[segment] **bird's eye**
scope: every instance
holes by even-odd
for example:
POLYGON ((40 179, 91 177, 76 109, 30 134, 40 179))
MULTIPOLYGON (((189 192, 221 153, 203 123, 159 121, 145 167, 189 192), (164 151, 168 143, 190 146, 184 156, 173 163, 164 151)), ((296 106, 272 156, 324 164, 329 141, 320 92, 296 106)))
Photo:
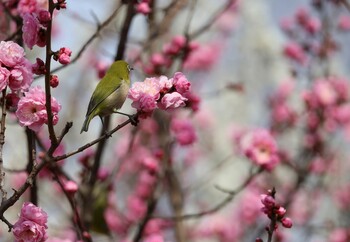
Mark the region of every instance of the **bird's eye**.
POLYGON ((127 65, 127 68, 129 72, 134 69, 129 65, 127 65))

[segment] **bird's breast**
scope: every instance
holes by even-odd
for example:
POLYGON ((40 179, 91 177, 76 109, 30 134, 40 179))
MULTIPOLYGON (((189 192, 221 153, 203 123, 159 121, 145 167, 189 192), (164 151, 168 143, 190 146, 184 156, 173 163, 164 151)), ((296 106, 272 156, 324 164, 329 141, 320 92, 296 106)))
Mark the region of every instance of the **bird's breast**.
POLYGON ((121 108, 126 99, 129 89, 129 85, 126 84, 128 83, 123 82, 122 83, 119 88, 110 95, 103 101, 102 106, 103 106, 102 110, 103 110, 100 115, 103 115, 101 116, 112 114, 115 109, 117 110, 121 108))

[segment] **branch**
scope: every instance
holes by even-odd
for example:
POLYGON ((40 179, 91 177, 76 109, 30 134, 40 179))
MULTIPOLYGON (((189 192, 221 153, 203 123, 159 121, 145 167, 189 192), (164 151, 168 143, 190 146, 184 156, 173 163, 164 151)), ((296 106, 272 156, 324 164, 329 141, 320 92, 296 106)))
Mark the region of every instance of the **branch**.
POLYGON ((232 4, 235 4, 237 0, 228 0, 228 2, 220 9, 214 14, 212 16, 207 22, 207 23, 202 26, 196 30, 189 34, 189 38, 192 39, 199 37, 202 34, 214 24, 220 17, 220 16, 232 6, 232 4))
MULTIPOLYGON (((127 124, 131 123, 131 120, 129 119, 127 120, 108 132, 106 132, 98 138, 88 143, 83 146, 79 147, 77 150, 67 153, 63 155, 57 156, 52 158, 53 161, 59 161, 65 159, 83 151, 92 146, 96 144, 101 142, 103 140, 107 139, 112 136, 112 134, 116 132, 120 129, 127 125, 127 124)), ((137 117, 137 113, 132 116, 137 117)))
POLYGON ((6 114, 6 89, 8 88, 5 88, 2 92, 3 99, 2 106, 2 114, 0 126, 0 189, 2 197, 1 201, 3 202, 5 199, 6 201, 7 193, 3 188, 4 184, 4 180, 5 174, 3 164, 3 148, 5 141, 5 132, 6 126, 5 128, 6 114))
MULTIPOLYGON (((71 60, 69 64, 57 67, 58 68, 53 69, 51 73, 53 73, 57 72, 70 65, 74 63, 81 57, 83 53, 86 49, 92 42, 95 38, 97 38, 102 30, 116 17, 122 5, 120 4, 106 20, 101 24, 98 23, 96 32, 89 38, 77 53, 77 55, 73 58, 71 60)), ((41 77, 39 76, 40 77, 35 77, 37 78, 41 77)))
POLYGON ((210 215, 220 210, 233 200, 235 196, 241 192, 244 188, 250 184, 255 177, 263 171, 262 167, 259 170, 249 176, 236 190, 229 192, 228 196, 215 206, 210 209, 197 213, 182 215, 183 216, 168 217, 164 217, 156 216, 154 217, 159 217, 164 219, 173 220, 181 220, 192 219, 196 219, 200 218, 204 216, 210 215))
MULTIPOLYGON (((27 143, 28 161, 26 168, 27 175, 28 173, 29 175, 35 165, 36 153, 35 141, 34 132, 27 127, 25 129, 27 139, 27 143)), ((30 200, 33 204, 38 205, 38 199, 37 188, 36 179, 34 176, 33 180, 33 184, 30 188, 30 200)))
MULTIPOLYGON (((50 86, 51 64, 51 58, 53 53, 51 49, 51 38, 52 24, 53 18, 51 18, 51 19, 48 23, 46 35, 46 47, 45 76, 45 87, 46 101, 46 105, 45 103, 48 119, 48 127, 49 137, 51 141, 52 146, 50 147, 57 147, 57 140, 55 132, 53 126, 53 117, 51 103, 51 90, 50 86)), ((49 0, 49 5, 48 9, 51 16, 53 16, 53 12, 55 8, 55 4, 54 4, 53 0, 49 0)))
POLYGON ((341 0, 341 2, 350 13, 350 5, 348 1, 346 0, 341 0))
POLYGON ((83 240, 88 242, 92 242, 91 237, 87 236, 88 237, 84 236, 84 232, 87 232, 82 222, 76 203, 76 201, 73 196, 73 195, 68 193, 64 188, 64 186, 57 173, 55 170, 56 169, 51 169, 51 171, 53 174, 55 179, 59 185, 61 189, 65 195, 71 207, 74 214, 73 219, 74 225, 76 225, 78 232, 78 236, 80 240, 83 240))

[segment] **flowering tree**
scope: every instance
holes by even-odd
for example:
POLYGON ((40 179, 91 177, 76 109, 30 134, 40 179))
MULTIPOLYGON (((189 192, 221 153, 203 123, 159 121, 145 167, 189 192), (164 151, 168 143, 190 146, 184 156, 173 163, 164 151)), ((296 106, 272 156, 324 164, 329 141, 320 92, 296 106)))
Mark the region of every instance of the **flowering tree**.
POLYGON ((0 71, 1 110, 0 135, 0 205, 0 241, 52 241, 131 241, 135 242, 190 241, 318 241, 345 242, 350 240, 350 185, 347 174, 350 168, 347 162, 350 131, 350 105, 349 82, 342 64, 347 62, 347 41, 350 28, 350 4, 345 0, 305 0, 285 16, 277 17, 280 24, 266 25, 266 3, 252 0, 191 1, 187 0, 125 0, 108 2, 52 0, 2 0, 0 7, 0 71), (129 74, 132 81, 122 112, 128 115, 113 114, 103 118, 103 126, 93 120, 87 133, 79 134, 91 93, 112 63, 124 59, 134 70, 129 74), (285 40, 279 42, 276 29, 285 40))

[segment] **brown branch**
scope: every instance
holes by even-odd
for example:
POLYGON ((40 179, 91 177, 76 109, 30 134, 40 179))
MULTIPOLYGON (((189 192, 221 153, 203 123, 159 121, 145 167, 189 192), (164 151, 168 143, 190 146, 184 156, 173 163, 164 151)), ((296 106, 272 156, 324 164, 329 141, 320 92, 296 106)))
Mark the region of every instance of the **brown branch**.
POLYGON ((350 5, 348 1, 346 0, 341 0, 341 2, 350 13, 350 5))
MULTIPOLYGON (((52 21, 52 17, 51 19, 48 23, 46 35, 46 52, 45 71, 46 69, 45 76, 45 85, 46 105, 45 103, 48 119, 48 127, 49 137, 51 141, 52 146, 50 147, 57 147, 57 140, 55 132, 53 126, 53 118, 51 102, 51 90, 50 86, 51 66, 51 58, 53 53, 51 49, 51 41, 52 21)), ((53 0, 49 0, 49 3, 48 10, 51 16, 53 16, 53 12, 55 8, 55 4, 53 0)))
POLYGON ((204 216, 210 215, 222 209, 223 208, 233 200, 236 195, 240 193, 243 189, 251 183, 255 177, 263 171, 264 170, 260 168, 260 169, 252 174, 236 189, 228 194, 228 196, 219 203, 210 209, 200 212, 191 214, 181 215, 183 216, 168 217, 154 216, 161 218, 171 220, 181 220, 192 219, 196 219, 200 218, 204 216))
MULTIPOLYGON (((27 144, 28 160, 27 164, 26 169, 27 174, 30 174, 32 170, 35 165, 36 153, 35 141, 34 132, 27 127, 25 129, 27 140, 27 144)), ((30 200, 32 204, 38 205, 38 199, 37 186, 36 179, 34 176, 33 180, 33 184, 30 188, 30 200)))
POLYGON ((212 16, 204 25, 200 27, 196 30, 189 34, 189 38, 192 39, 193 39, 197 38, 213 25, 220 17, 220 16, 232 6, 232 4, 235 4, 237 0, 228 0, 226 4, 223 7, 216 11, 216 13, 212 15, 212 16))
POLYGON ((156 207, 157 203, 157 199, 153 195, 149 201, 148 202, 147 210, 146 214, 140 223, 140 224, 134 237, 133 242, 137 242, 141 241, 143 234, 145 228, 148 222, 152 217, 152 215, 156 207))
MULTIPOLYGON (((103 133, 100 137, 88 143, 83 146, 79 147, 77 150, 67 153, 63 155, 57 156, 52 158, 53 161, 57 161, 65 159, 83 151, 92 146, 96 144, 101 142, 103 140, 107 139, 112 136, 113 132, 114 133, 128 124, 132 122, 131 121, 130 119, 122 123, 110 131, 108 132, 103 133)), ((133 116, 135 117, 138 115, 136 114, 133 116)))
POLYGON ((8 88, 5 88, 2 92, 3 101, 2 104, 2 113, 0 127, 0 188, 2 200, 1 198, 2 203, 5 199, 6 201, 7 193, 3 188, 5 175, 3 164, 3 148, 5 141, 5 135, 6 125, 5 127, 6 121, 6 89, 8 88))
POLYGON ((89 237, 83 236, 84 232, 86 232, 86 229, 85 229, 80 216, 76 202, 76 201, 71 193, 70 195, 64 188, 64 186, 57 173, 53 168, 52 170, 51 170, 54 176, 54 178, 57 182, 65 195, 71 207, 74 214, 73 219, 74 224, 77 228, 78 235, 79 239, 88 242, 92 242, 92 241, 91 237, 89 237))

